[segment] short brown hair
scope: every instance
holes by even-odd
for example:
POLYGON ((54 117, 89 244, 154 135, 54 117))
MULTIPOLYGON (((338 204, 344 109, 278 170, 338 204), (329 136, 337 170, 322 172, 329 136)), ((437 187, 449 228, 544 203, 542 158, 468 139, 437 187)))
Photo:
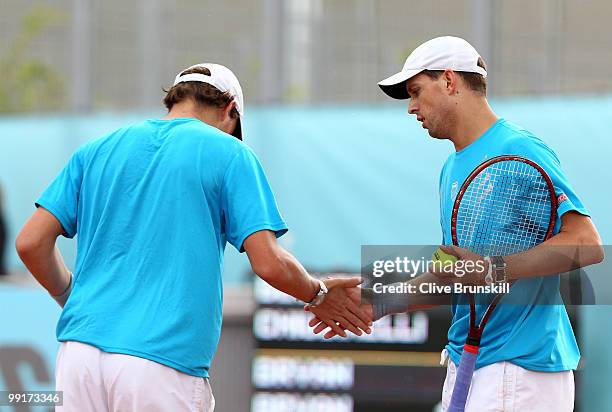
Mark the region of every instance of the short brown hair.
MULTIPOLYGON (((487 85, 487 81, 485 77, 478 73, 470 72, 465 72, 457 71, 457 73, 462 79, 469 89, 473 91, 482 96, 486 96, 487 85)), ((425 70, 423 73, 429 77, 434 80, 438 79, 444 72, 440 70, 430 71, 432 70, 425 70)), ((486 70, 486 66, 484 60, 479 56, 477 63, 478 66, 486 70)))
MULTIPOLYGON (((190 99, 194 100, 197 104, 203 106, 224 108, 234 100, 229 92, 222 92, 210 84, 196 81, 186 81, 175 85, 168 90, 162 89, 166 93, 163 102, 167 109, 171 110, 174 105, 180 102, 190 99)), ((194 67, 181 72, 181 75, 196 73, 210 76, 211 74, 209 69, 205 67, 194 67)), ((234 107, 229 115, 233 118, 239 118, 239 111, 234 107)))

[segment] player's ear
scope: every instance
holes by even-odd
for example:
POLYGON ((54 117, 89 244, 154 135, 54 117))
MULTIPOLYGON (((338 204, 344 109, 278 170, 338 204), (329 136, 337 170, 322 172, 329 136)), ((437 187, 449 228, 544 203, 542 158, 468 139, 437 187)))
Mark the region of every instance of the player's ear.
POLYGON ((239 119, 236 117, 232 117, 236 114, 231 112, 237 112, 236 105, 236 101, 232 101, 225 106, 225 107, 221 109, 222 121, 221 119, 223 125, 221 126, 222 130, 229 134, 234 135, 235 131, 238 126, 239 119))
POLYGON ((231 114, 232 110, 236 107, 236 103, 233 99, 223 110, 224 118, 231 118, 231 114))
POLYGON ((457 87, 458 77, 457 73, 452 70, 447 69, 443 72, 442 77, 443 82, 447 94, 452 95, 457 93, 457 87))

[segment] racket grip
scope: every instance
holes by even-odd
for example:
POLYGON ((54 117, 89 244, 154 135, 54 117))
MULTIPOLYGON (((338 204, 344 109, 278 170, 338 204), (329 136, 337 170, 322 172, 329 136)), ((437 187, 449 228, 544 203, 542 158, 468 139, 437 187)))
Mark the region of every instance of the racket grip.
POLYGON ((463 412, 465 408, 466 402, 470 387, 478 353, 478 347, 473 345, 465 344, 463 352, 459 364, 450 403, 447 412, 463 412))

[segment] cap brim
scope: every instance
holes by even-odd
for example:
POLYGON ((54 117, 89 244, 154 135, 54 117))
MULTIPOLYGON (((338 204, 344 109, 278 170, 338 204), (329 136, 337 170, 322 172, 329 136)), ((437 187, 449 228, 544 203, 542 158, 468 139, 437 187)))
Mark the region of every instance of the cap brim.
POLYGON ((392 98, 404 100, 409 98, 406 87, 406 81, 412 77, 420 73, 426 69, 412 69, 410 70, 402 71, 391 76, 379 82, 378 84, 382 91, 386 94, 392 98))
POLYGON ((237 121, 236 127, 232 135, 242 141, 242 134, 241 121, 240 116, 237 121))

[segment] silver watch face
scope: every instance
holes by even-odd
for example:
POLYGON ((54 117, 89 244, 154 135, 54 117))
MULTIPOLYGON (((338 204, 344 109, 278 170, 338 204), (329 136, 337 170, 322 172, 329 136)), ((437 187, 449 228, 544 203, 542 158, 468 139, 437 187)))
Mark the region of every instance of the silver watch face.
POLYGON ((315 298, 312 303, 313 306, 317 306, 324 301, 325 294, 318 294, 315 298))
POLYGON ((320 286, 320 290, 318 294, 319 295, 328 293, 328 290, 326 286, 323 281, 319 280, 320 286))
POLYGON ((313 300, 307 305, 311 306, 316 306, 323 302, 328 291, 327 287, 325 285, 322 281, 318 279, 319 285, 320 283, 320 288, 313 300))

